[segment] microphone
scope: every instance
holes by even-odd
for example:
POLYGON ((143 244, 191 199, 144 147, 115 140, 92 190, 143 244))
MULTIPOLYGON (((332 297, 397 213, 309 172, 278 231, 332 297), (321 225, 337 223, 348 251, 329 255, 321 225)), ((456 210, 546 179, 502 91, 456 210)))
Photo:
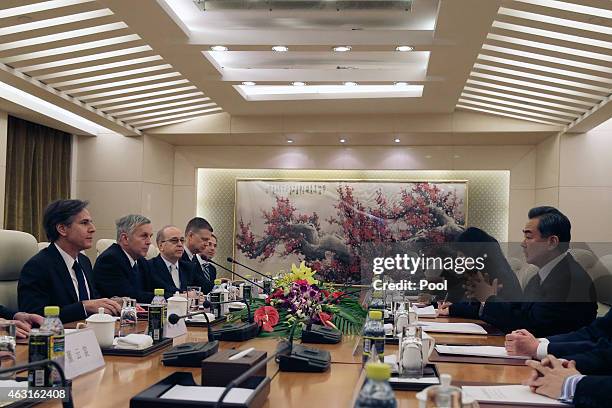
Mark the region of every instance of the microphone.
MULTIPOLYGON (((212 331, 210 327, 208 331, 209 335, 209 339, 219 340, 226 341, 243 341, 251 339, 258 335, 260 329, 257 323, 254 322, 249 303, 244 299, 237 299, 246 305, 247 311, 247 322, 227 323, 224 324, 219 327, 211 334, 212 331)), ((220 304, 231 303, 235 301, 214 302, 206 301, 202 303, 204 307, 214 304, 220 304)))
POLYGON ((208 338, 209 342, 214 341, 213 330, 207 315, 205 311, 199 311, 197 312, 189 312, 185 315, 180 316, 174 313, 170 314, 167 318, 170 324, 176 324, 181 319, 203 314, 205 318, 207 325, 208 338))
POLYGON ((209 260, 209 262, 233 274, 234 274, 248 282, 262 289, 263 291, 264 287, 260 285, 249 279, 248 279, 241 275, 211 260, 209 260))
POLYGON ((229 262, 238 265, 255 273, 265 278, 272 280, 272 278, 271 277, 260 272, 243 264, 240 263, 231 257, 227 257, 227 262, 229 262))
POLYGON ((291 346, 286 343, 280 343, 275 353, 267 357, 255 364, 241 375, 232 381, 227 385, 217 401, 215 407, 217 408, 221 408, 223 404, 224 399, 231 390, 242 383, 254 374, 256 373, 270 361, 275 358, 280 354, 286 352, 289 347, 291 346))
POLYGON ((323 372, 328 370, 331 364, 331 356, 329 351, 306 347, 302 345, 294 345, 293 340, 294 334, 298 321, 296 321, 292 327, 289 338, 286 342, 288 345, 288 353, 277 353, 276 361, 279 365, 280 371, 295 372, 323 372))
POLYGON ((182 316, 173 313, 168 316, 168 322, 175 325, 180 319, 203 314, 207 324, 208 343, 184 343, 176 346, 162 355, 162 363, 166 366, 189 367, 200 367, 201 361, 218 352, 219 345, 219 341, 214 339, 213 330, 205 311, 189 312, 182 316))

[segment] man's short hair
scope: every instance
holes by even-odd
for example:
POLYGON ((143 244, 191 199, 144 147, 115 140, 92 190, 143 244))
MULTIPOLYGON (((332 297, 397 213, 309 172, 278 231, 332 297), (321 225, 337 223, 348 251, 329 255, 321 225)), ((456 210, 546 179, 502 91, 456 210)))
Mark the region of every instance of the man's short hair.
POLYGON ((121 236, 121 234, 125 233, 129 236, 133 234, 136 229, 142 225, 149 224, 152 222, 146 217, 141 215, 135 214, 129 214, 115 221, 116 227, 116 240, 119 241, 121 236))
POLYGON ((216 241, 218 241, 217 236, 213 233, 211 233, 211 237, 214 238, 215 238, 216 241))
POLYGON ((539 220, 538 225, 538 229, 542 237, 558 236, 559 241, 559 249, 562 251, 569 249, 569 243, 571 240, 571 222, 567 217, 556 208, 549 206, 540 206, 531 209, 528 214, 529 219, 537 218, 539 220))
POLYGON ((49 242, 54 242, 61 236, 57 230, 57 225, 70 225, 74 220, 75 216, 88 206, 89 202, 76 199, 61 199, 53 202, 46 207, 43 218, 43 226, 49 242))
POLYGON ((213 232, 213 228, 209 222, 205 219, 201 217, 193 217, 188 223, 185 230, 185 235, 187 235, 191 232, 196 233, 203 229, 213 232))
POLYGON ((165 233, 164 235, 165 230, 171 227, 175 227, 176 229, 176 226, 171 224, 169 224, 164 226, 159 230, 158 231, 156 237, 156 242, 159 248, 159 244, 165 239, 165 233))

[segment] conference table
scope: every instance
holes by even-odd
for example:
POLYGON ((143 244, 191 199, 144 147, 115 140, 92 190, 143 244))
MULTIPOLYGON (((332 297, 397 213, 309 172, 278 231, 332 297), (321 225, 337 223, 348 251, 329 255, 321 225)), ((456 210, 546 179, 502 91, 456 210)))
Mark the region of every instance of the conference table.
MULTIPOLYGON (((270 391, 265 407, 315 407, 319 406, 350 407, 364 379, 359 348, 353 353, 356 345, 361 339, 357 336, 343 336, 343 342, 333 345, 307 345, 330 351, 332 363, 331 368, 326 373, 304 373, 278 372, 278 366, 273 360, 267 364, 267 375, 271 378, 270 391)), ((192 372, 197 383, 201 380, 200 368, 166 367, 160 363, 163 350, 145 357, 130 357, 104 356, 106 365, 102 368, 83 375, 73 380, 72 390, 75 407, 108 408, 128 407, 130 398, 176 371, 192 372)), ((523 366, 453 363, 436 363, 439 372, 451 374, 454 381, 469 383, 481 382, 507 384, 513 383, 518 384, 528 376, 530 368, 523 366)), ((504 336, 430 333, 439 344, 503 345, 504 336)), ((244 342, 220 342, 220 350, 254 348, 272 353, 276 348, 279 339, 258 337, 244 342)), ((206 328, 189 327, 187 334, 174 339, 174 343, 208 341, 206 328)), ((395 391, 399 407, 411 408, 418 406, 414 392, 395 391)), ((17 362, 27 362, 27 345, 17 345, 17 362)), ((436 318, 440 322, 479 322, 474 320, 451 318, 436 318)), ((45 407, 61 407, 60 401, 47 401, 36 406, 45 407)), ((385 345, 385 355, 397 352, 398 345, 385 345)))

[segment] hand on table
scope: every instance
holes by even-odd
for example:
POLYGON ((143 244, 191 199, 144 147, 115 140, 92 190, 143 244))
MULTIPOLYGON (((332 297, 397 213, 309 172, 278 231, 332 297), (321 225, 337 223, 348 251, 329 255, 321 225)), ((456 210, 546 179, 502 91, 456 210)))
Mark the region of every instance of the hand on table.
POLYGON ((557 399, 561 396, 564 382, 567 377, 581 373, 575 368, 575 361, 570 361, 558 359, 551 355, 549 355, 540 362, 529 360, 525 363, 534 370, 524 384, 530 386, 532 392, 552 398, 557 399))
POLYGON ((117 316, 120 315, 122 307, 120 304, 113 300, 106 298, 99 299, 82 301, 83 305, 88 315, 92 314, 97 313, 99 308, 104 308, 105 313, 117 316))
POLYGON ((523 329, 517 330, 505 336, 505 348, 509 355, 518 356, 523 356, 536 357, 539 344, 539 340, 528 331, 523 329))
POLYGON ((450 302, 438 302, 438 316, 441 317, 445 317, 449 316, 450 306, 453 304, 450 302))
POLYGON ((27 338, 33 326, 37 327, 41 325, 44 319, 43 317, 39 315, 22 312, 19 312, 14 315, 12 320, 3 320, 1 321, 15 324, 16 328, 16 338, 27 338))
POLYGON ((468 277, 464 287, 466 291, 466 297, 476 299, 481 302, 485 302, 489 297, 497 295, 498 291, 502 288, 503 285, 499 283, 497 278, 490 283, 488 275, 478 272, 474 275, 468 277))

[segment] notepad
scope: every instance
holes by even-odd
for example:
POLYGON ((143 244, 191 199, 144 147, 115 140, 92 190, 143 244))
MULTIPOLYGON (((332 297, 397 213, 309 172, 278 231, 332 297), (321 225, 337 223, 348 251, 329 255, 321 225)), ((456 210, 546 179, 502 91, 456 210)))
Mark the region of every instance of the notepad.
POLYGON ((504 347, 498 346, 459 346, 439 345, 435 346, 436 351, 440 354, 462 355, 469 356, 474 356, 487 357, 502 358, 521 359, 526 360, 530 358, 527 356, 512 356, 508 354, 504 347))
POLYGON ((473 323, 452 323, 430 322, 419 322, 418 324, 422 326, 424 331, 429 332, 443 332, 447 333, 470 334, 487 334, 487 331, 481 326, 477 324, 473 323))
POLYGON ((417 314, 418 317, 429 318, 433 318, 437 317, 437 313, 435 308, 431 305, 426 307, 419 308, 419 307, 413 305, 413 309, 417 314))
POLYGON ((520 406, 531 405, 544 406, 565 407, 569 406, 556 400, 532 392, 528 386, 520 385, 506 385, 502 386, 466 386, 462 387, 463 393, 468 396, 480 402, 498 403, 506 405, 515 405, 520 406))
MULTIPOLYGON (((219 398, 225 389, 224 387, 190 386, 175 385, 161 396, 162 399, 168 399, 185 400, 203 402, 216 402, 219 398)), ((239 388, 233 388, 226 396, 223 401, 224 403, 245 404, 253 392, 253 389, 239 388)))

